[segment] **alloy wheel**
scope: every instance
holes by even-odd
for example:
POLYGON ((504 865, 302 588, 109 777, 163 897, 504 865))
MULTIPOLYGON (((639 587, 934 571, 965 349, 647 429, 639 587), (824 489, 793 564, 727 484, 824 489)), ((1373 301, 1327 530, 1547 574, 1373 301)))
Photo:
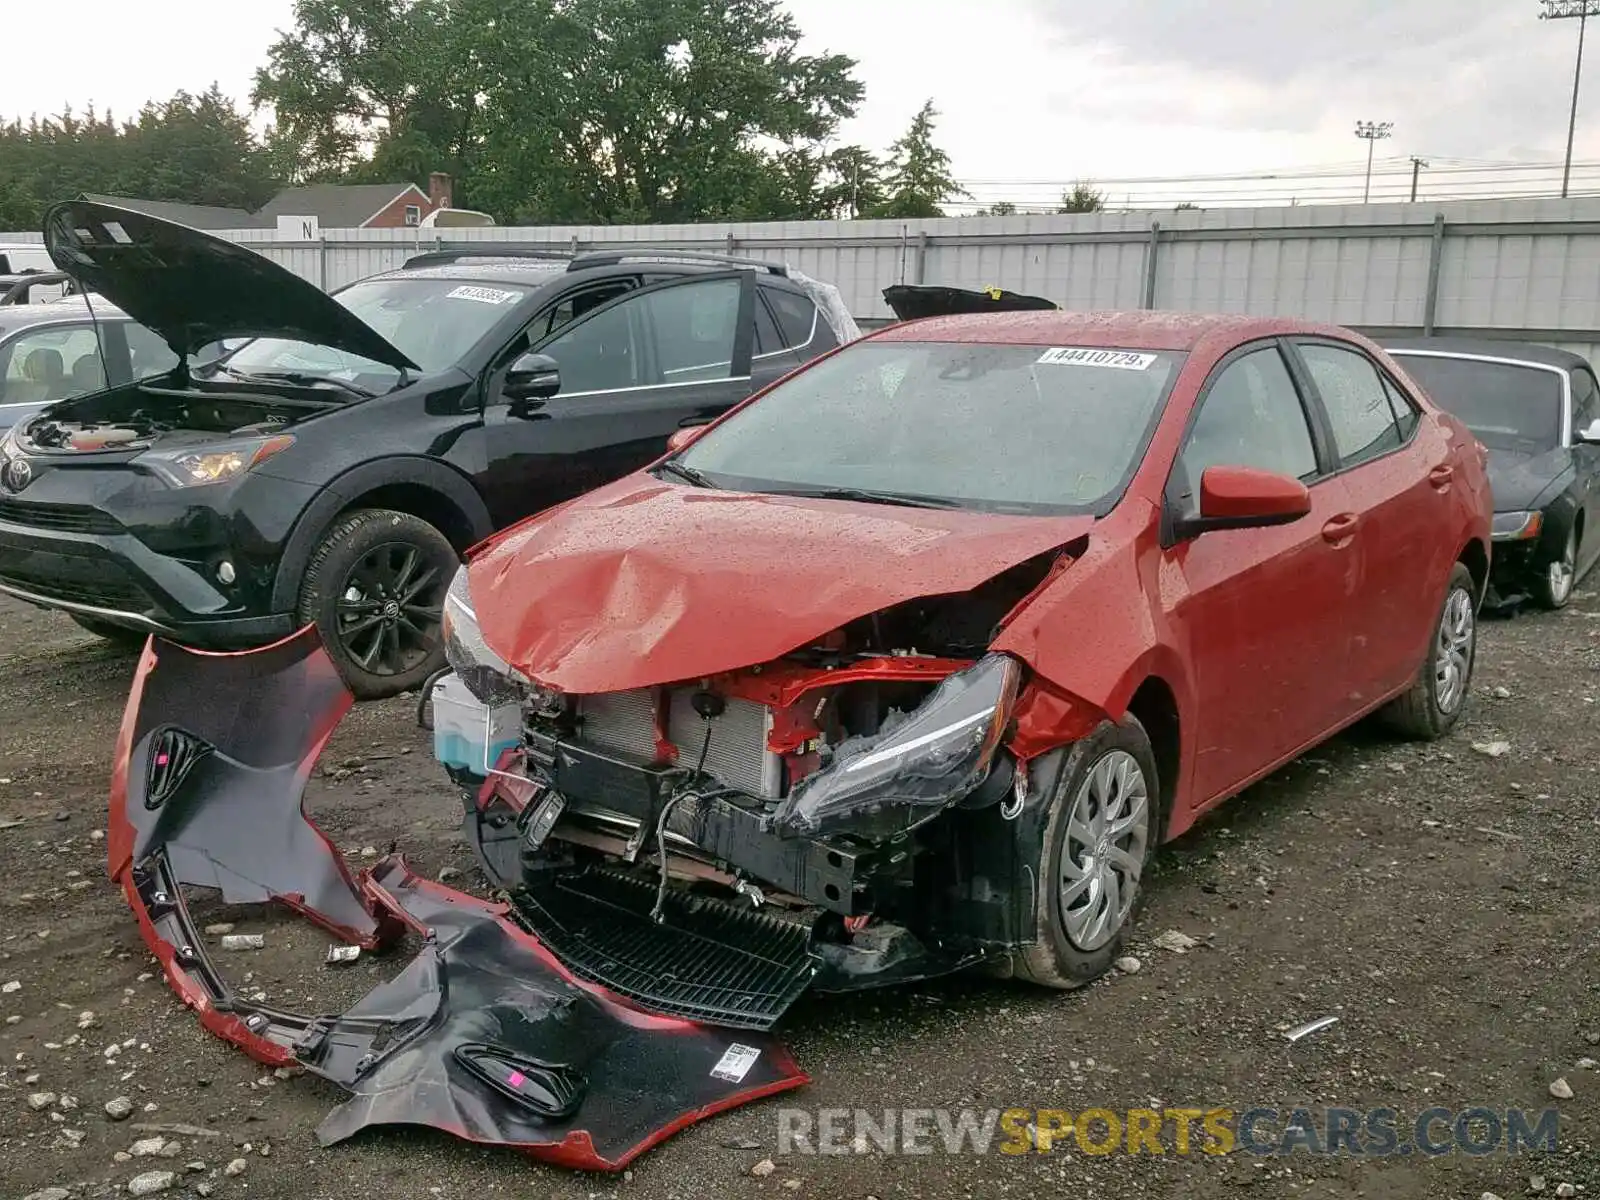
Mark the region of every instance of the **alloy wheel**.
POLYGON ((1576 529, 1569 532, 1560 558, 1550 563, 1547 569, 1547 587, 1552 604, 1559 606, 1565 603, 1570 596, 1576 580, 1576 529))
POLYGON ((443 599, 449 581, 439 567, 426 563, 423 550, 408 542, 388 542, 375 547, 358 560, 347 577, 337 605, 337 634, 347 654, 363 671, 382 676, 401 675, 428 659, 440 635, 443 599))
POLYGON ((1435 681, 1435 700, 1441 713, 1452 715, 1459 709, 1465 698, 1473 653, 1476 627, 1471 594, 1465 588, 1455 587, 1446 602, 1437 633, 1434 669, 1435 681))
POLYGON ((1092 952, 1111 941, 1131 913, 1137 894, 1150 831, 1150 799, 1148 783, 1138 760, 1124 750, 1110 750, 1092 765, 1073 799, 1060 859, 1059 902, 1062 923, 1069 940, 1079 951, 1092 952))

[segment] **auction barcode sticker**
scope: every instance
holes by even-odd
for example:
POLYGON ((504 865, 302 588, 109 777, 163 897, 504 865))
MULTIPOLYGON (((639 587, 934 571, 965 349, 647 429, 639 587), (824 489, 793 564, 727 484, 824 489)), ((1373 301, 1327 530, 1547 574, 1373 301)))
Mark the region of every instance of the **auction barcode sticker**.
POLYGON ((1088 348, 1068 348, 1050 348, 1037 361, 1041 364, 1098 366, 1119 369, 1144 371, 1156 361, 1156 354, 1088 348))
POLYGON ((729 1046, 710 1073, 712 1077, 735 1083, 742 1082, 750 1069, 760 1056, 761 1051, 757 1048, 741 1044, 735 1043, 729 1046))
POLYGON ((457 298, 498 305, 515 301, 519 294, 511 291, 475 286, 459 286, 447 293, 447 298, 457 298))

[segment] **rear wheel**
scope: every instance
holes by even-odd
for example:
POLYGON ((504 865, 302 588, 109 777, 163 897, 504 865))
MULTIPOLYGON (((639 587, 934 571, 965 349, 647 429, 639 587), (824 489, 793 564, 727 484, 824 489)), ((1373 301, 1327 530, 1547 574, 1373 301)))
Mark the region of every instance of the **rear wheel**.
POLYGON ((303 624, 313 622, 351 692, 361 700, 382 698, 415 688, 443 663, 442 605, 460 557, 442 533, 420 518, 397 511, 367 508, 340 518, 313 554, 302 583, 297 615, 303 624))
POLYGON ((1464 707, 1475 659, 1476 639, 1476 586, 1467 566, 1458 562, 1453 569, 1446 595, 1427 654, 1409 691, 1384 708, 1382 718, 1399 733, 1419 740, 1434 740, 1447 735, 1458 721, 1464 707))
POLYGON ((1158 823, 1158 778, 1153 752, 1145 729, 1130 715, 1118 724, 1107 723, 1070 749, 1053 798, 1037 876, 1040 882, 1032 944, 1012 957, 1013 975, 1045 986, 1063 989, 1081 987, 1106 972, 1119 953, 1143 897, 1142 878, 1154 849, 1158 823))
POLYGON ((95 619, 74 614, 68 614, 80 628, 106 641, 116 648, 130 652, 142 648, 148 638, 146 633, 95 619))
POLYGON ((1561 551, 1534 579, 1533 596, 1542 608, 1557 610, 1566 606, 1571 599, 1577 579, 1578 536, 1575 525, 1569 532, 1561 551))

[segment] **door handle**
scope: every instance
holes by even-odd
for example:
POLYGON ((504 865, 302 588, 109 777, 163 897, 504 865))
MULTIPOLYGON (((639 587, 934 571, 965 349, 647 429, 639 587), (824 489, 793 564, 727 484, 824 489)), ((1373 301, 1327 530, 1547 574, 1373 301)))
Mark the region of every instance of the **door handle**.
POLYGON ((1449 487, 1453 481, 1454 473, 1453 467, 1446 464, 1441 464, 1430 471, 1428 477, 1429 482, 1432 486, 1441 491, 1449 487))
POLYGON ((1358 525, 1358 517, 1352 513, 1341 513, 1329 519, 1322 528, 1322 537, 1329 543, 1338 544, 1346 541, 1353 536, 1358 525))

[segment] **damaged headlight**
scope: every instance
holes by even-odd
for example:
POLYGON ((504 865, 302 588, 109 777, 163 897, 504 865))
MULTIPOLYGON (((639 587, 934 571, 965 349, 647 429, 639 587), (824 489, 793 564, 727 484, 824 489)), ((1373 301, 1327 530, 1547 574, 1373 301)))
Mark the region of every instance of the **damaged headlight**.
POLYGON ((483 704, 492 707, 524 700, 533 689, 530 681, 489 648, 481 632, 471 598, 468 568, 462 565, 457 571, 446 596, 442 621, 447 661, 464 686, 483 704))
POLYGON ((911 829, 967 795, 987 778, 1017 698, 1023 672, 1018 661, 1004 654, 990 654, 968 669, 946 677, 921 706, 886 723, 880 733, 840 744, 830 765, 799 783, 773 817, 773 828, 787 836, 807 836, 861 822, 865 818, 886 809, 903 810, 895 832, 911 829))

